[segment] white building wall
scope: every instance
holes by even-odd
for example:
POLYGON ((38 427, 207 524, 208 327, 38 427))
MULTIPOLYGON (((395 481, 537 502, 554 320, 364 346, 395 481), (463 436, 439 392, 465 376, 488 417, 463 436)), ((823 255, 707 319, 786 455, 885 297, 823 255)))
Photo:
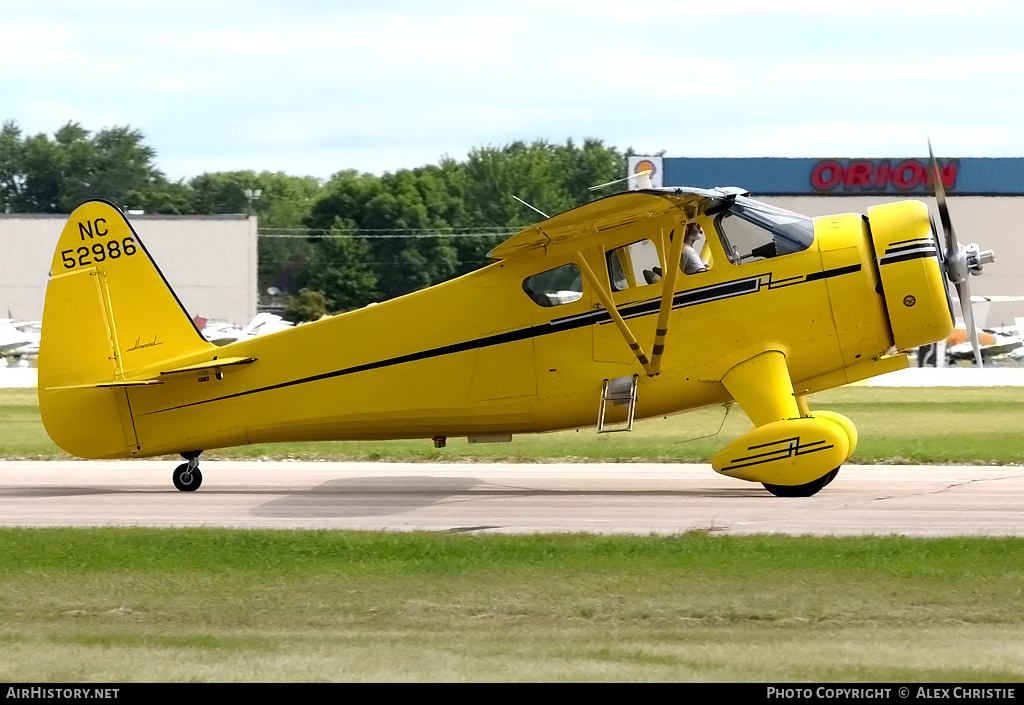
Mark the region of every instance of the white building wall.
MULTIPOLYGON (((245 325, 255 315, 257 302, 257 218, 239 215, 219 216, 167 216, 147 215, 130 217, 131 222, 190 315, 245 325)), ((985 249, 995 249, 996 261, 986 267, 983 275, 970 280, 973 295, 1024 296, 1024 279, 1019 270, 1024 258, 1024 197, 951 196, 948 200, 951 217, 961 243, 976 242, 985 249)), ((32 321, 41 318, 47 275, 56 242, 67 216, 0 214, 0 316, 32 321)), ((884 196, 767 196, 759 199, 810 216, 852 212, 865 214, 870 206, 904 199, 884 196)), ((984 325, 1012 324, 1014 318, 1024 316, 1024 302, 991 304, 984 325)), ((932 212, 938 214, 933 197, 924 197, 932 212)))
POLYGON ((42 309, 48 273, 58 238, 66 218, 43 216, 24 216, 0 215, 0 299, 0 317, 8 317, 20 321, 41 319, 42 309))
MULTIPOLYGON (((1024 261, 1024 197, 948 196, 947 201, 954 229, 961 244, 976 243, 983 249, 992 249, 995 253, 995 262, 985 266, 983 274, 969 280, 972 296, 1024 296, 1024 276, 1021 272, 1021 266, 1024 261)), ((867 214, 868 207, 908 199, 905 197, 861 196, 775 196, 759 198, 755 196, 759 200, 793 211, 814 217, 844 213, 867 214)), ((1015 317, 1024 316, 1024 301, 1018 302, 996 302, 986 306, 976 304, 975 309, 979 324, 983 326, 1013 325, 1015 317)), ((935 218, 938 228, 938 211, 934 197, 921 197, 935 218)), ((954 305, 955 312, 959 315, 959 309, 954 305)))
MULTIPOLYGON (((128 217, 132 225, 189 314, 244 325, 255 316, 257 302, 257 218, 240 215, 210 216, 170 216, 144 215, 128 217)), ((48 274, 57 240, 68 217, 59 215, 34 215, 0 214, 0 317, 9 317, 19 320, 37 320, 41 318, 48 274)))

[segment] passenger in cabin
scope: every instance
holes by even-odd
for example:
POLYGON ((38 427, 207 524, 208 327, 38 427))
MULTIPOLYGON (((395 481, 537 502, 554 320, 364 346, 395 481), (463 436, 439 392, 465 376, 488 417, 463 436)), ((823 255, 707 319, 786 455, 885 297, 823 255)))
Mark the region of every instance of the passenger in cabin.
POLYGON ((682 253, 682 266, 684 273, 691 274, 706 271, 707 265, 702 259, 695 248, 696 242, 704 237, 704 233, 700 225, 695 222, 689 222, 686 227, 684 237, 684 245, 682 253))

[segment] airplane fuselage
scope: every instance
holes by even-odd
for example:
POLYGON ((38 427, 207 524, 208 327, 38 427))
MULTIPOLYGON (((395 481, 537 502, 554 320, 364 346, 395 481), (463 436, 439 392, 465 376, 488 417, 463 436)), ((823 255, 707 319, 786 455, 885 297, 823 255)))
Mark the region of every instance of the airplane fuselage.
MULTIPOLYGON (((837 465, 853 450, 856 432, 845 418, 812 419, 805 400, 807 394, 907 366, 901 350, 943 337, 952 326, 924 205, 914 201, 877 208, 867 218, 853 213, 811 220, 721 192, 623 193, 552 218, 495 248, 496 261, 478 271, 413 294, 279 332, 218 347, 205 342, 190 323, 130 227, 108 204, 88 203, 72 216, 55 253, 40 356, 40 407, 47 431, 68 453, 93 458, 139 457, 281 441, 503 436, 596 425, 605 385, 637 380, 629 406, 638 419, 736 400, 755 424, 782 438, 750 447, 790 442, 790 456, 833 447, 837 465), (680 261, 683 229, 702 226, 704 271, 686 275, 680 261), (100 231, 111 242, 90 243, 100 231), (103 254, 94 262, 79 251, 103 254), (811 444, 809 431, 826 434, 811 444)), ((612 405, 609 419, 621 420, 623 409, 612 405)), ((817 478, 813 467, 796 475, 817 478)))

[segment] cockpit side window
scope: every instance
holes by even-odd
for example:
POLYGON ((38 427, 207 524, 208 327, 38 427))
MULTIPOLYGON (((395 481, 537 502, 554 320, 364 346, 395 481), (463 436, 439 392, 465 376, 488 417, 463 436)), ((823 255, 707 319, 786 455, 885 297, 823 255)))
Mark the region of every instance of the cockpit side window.
POLYGON ((789 254, 807 249, 813 241, 813 222, 810 218, 749 199, 740 198, 727 209, 717 215, 714 222, 727 256, 732 264, 740 264, 789 254))
POLYGON ((613 291, 622 291, 626 289, 644 286, 657 282, 662 275, 661 261, 656 247, 651 240, 643 240, 618 248, 607 253, 607 260, 610 284, 613 291))
POLYGON ((536 274, 526 278, 523 282, 523 288, 526 294, 536 303, 544 307, 548 307, 572 303, 582 298, 583 293, 581 272, 575 264, 569 263, 559 267, 536 274))

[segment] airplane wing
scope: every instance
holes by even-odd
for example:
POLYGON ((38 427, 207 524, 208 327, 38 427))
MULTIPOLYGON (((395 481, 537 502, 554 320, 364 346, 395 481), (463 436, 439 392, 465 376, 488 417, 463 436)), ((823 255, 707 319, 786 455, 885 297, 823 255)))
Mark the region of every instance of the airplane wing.
POLYGON ((14 341, 12 342, 0 342, 0 355, 4 355, 10 353, 18 351, 29 342, 27 341, 14 341))
MULTIPOLYGON (((998 343, 981 347, 982 358, 986 360, 1006 354, 1019 348, 1024 344, 1020 341, 1014 341, 1005 343, 998 343)), ((970 343, 963 343, 949 348, 949 357, 954 360, 974 360, 974 353, 973 348, 970 343)))
POLYGON ((488 255, 493 259, 505 259, 532 252, 545 252, 553 245, 570 242, 585 246, 585 240, 600 237, 603 232, 675 210, 692 216, 718 203, 747 193, 739 189, 694 189, 667 188, 622 192, 599 199, 554 216, 520 232, 494 248, 488 255))
MULTIPOLYGON (((1024 296, 980 295, 972 295, 970 299, 972 303, 1011 302, 1018 302, 1024 300, 1024 296)), ((952 295, 951 298, 955 301, 959 303, 960 300, 958 296, 952 295)))

